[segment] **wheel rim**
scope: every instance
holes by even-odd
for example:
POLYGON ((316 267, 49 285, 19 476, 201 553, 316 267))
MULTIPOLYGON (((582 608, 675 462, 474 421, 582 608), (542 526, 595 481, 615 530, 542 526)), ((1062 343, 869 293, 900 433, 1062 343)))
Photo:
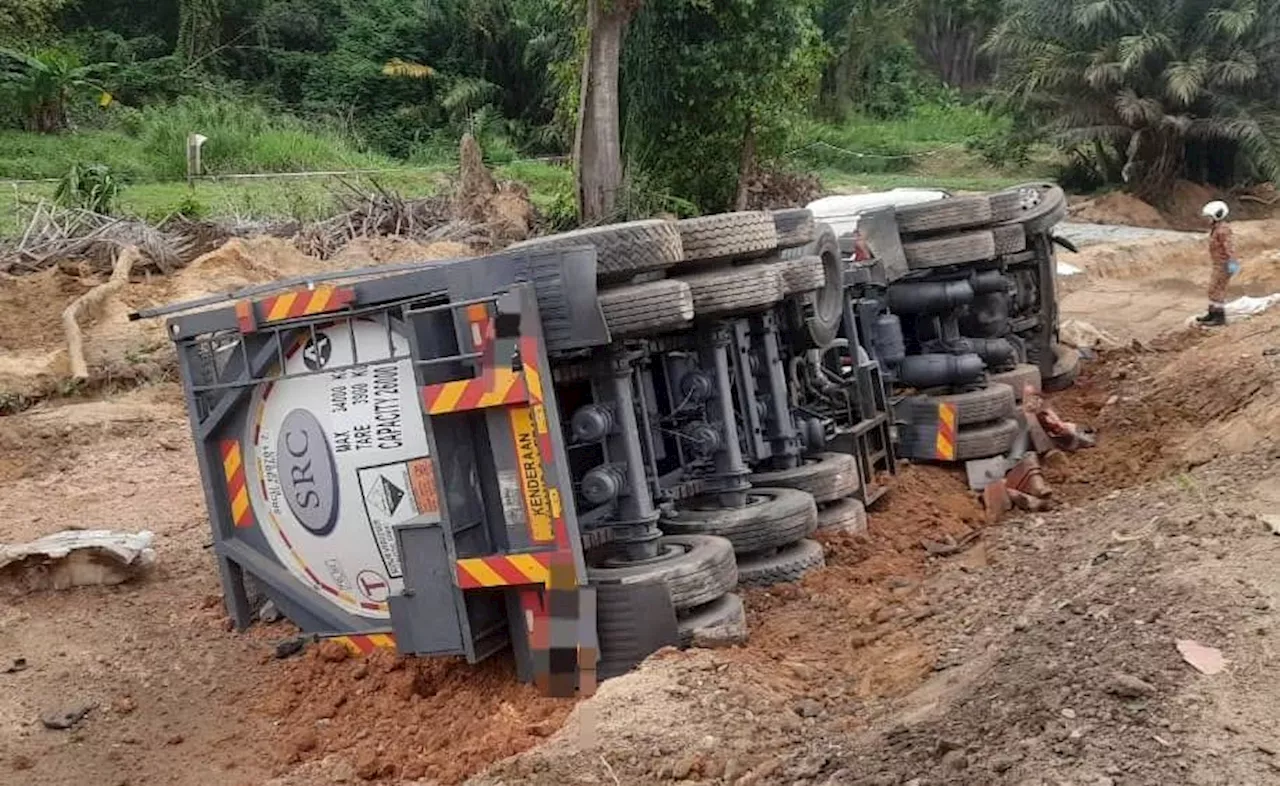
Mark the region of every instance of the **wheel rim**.
POLYGON ((777 495, 751 490, 747 493, 747 504, 740 508, 727 508, 709 500, 704 504, 697 501, 701 498, 695 498, 682 510, 693 512, 712 512, 722 510, 743 510, 761 505, 767 504, 775 499, 777 495))
POLYGON ((657 556, 644 560, 625 560, 613 557, 602 560, 595 567, 603 569, 615 569, 642 566, 653 565, 679 558, 689 553, 693 548, 685 544, 673 543, 661 543, 662 552, 657 556))

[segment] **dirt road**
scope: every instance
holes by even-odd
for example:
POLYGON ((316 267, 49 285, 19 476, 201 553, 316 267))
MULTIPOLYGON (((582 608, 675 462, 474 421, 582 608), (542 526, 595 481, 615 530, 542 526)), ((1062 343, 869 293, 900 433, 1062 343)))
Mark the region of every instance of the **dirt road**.
MULTIPOLYGON (((1133 287, 1135 302, 1151 304, 1181 279, 1196 287, 1199 246, 1143 240, 1134 247, 1099 246, 1078 258, 1085 272, 1065 299, 1066 314, 1151 345, 1102 354, 1076 389, 1053 399, 1064 415, 1097 425, 1104 441, 1054 478, 1060 509, 987 527, 960 477, 937 468, 910 468, 872 518, 870 538, 828 540, 828 568, 798 585, 748 593, 751 643, 731 650, 660 654, 636 673, 604 684, 596 698, 578 705, 541 698, 515 682, 501 659, 474 670, 453 662, 352 661, 314 653, 288 660, 272 659, 273 644, 292 633, 286 622, 232 634, 222 614, 196 470, 176 386, 167 381, 93 400, 65 400, 0 419, 1 541, 18 541, 71 526, 153 530, 159 566, 147 580, 119 587, 4 598, 0 608, 0 671, 21 656, 30 668, 0 675, 0 783, 219 784, 439 783, 630 784, 685 782, 715 784, 1209 784, 1280 783, 1280 689, 1275 685, 1279 542, 1260 517, 1280 513, 1280 363, 1280 315, 1266 315, 1216 334, 1176 333, 1158 339, 1143 310, 1115 313, 1118 282, 1133 287), (1201 675, 1183 662, 1174 643, 1186 638, 1223 650, 1228 668, 1216 676, 1201 675), (79 704, 94 705, 83 724, 70 732, 43 729, 40 712, 79 704), (951 557, 931 557, 922 540, 962 539, 977 529, 972 547, 951 557)), ((1247 270, 1239 285, 1262 289, 1277 283, 1262 261, 1277 226, 1242 229, 1247 270)), ((1191 309, 1161 317, 1175 331, 1191 309)))

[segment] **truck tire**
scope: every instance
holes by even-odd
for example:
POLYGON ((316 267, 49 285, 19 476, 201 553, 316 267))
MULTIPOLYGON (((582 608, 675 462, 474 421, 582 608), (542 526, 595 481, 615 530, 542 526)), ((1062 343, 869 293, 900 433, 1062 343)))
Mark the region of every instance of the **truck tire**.
MULTIPOLYGON (((961 427, 957 435, 953 460, 959 462, 1002 455, 1009 451, 1021 428, 1017 419, 1009 418, 988 424, 961 427)), ((936 433, 930 429, 911 429, 907 427, 899 427, 900 455, 918 461, 936 461, 936 433)))
POLYGON ((1055 362, 1052 375, 1043 381, 1043 389, 1048 392, 1059 392, 1073 386, 1078 376, 1081 357, 1078 349, 1059 344, 1054 346, 1055 362))
POLYGON ((594 584, 622 584, 660 580, 668 587, 674 609, 681 611, 710 603, 733 589, 738 583, 737 568, 732 545, 726 539, 695 533, 664 536, 659 543, 665 558, 640 564, 613 563, 608 562, 588 567, 588 579, 594 584))
POLYGON ((992 231, 998 257, 1020 253, 1027 249, 1027 237, 1025 227, 1017 223, 992 227, 992 231))
POLYGON ((995 238, 990 230, 983 230, 903 243, 904 254, 910 268, 917 269, 926 269, 951 265, 958 265, 993 259, 996 255, 995 238))
POLYGON ((808 572, 825 566, 824 550, 821 544, 811 540, 805 539, 767 555, 755 555, 742 558, 740 564, 740 586, 765 587, 798 581, 808 572))
POLYGON ((782 249, 788 249, 802 247, 812 242, 815 237, 815 222, 812 212, 806 209, 795 209, 775 210, 771 212, 777 236, 777 248, 782 249))
POLYGON ((956 409, 957 426, 987 423, 1010 417, 1016 408, 1014 389, 1007 384, 993 383, 983 389, 955 394, 937 395, 920 395, 903 399, 895 408, 896 416, 908 422, 925 423, 936 417, 938 405, 951 403, 956 409))
POLYGON ((694 315, 693 295, 687 284, 678 280, 660 280, 651 282, 607 288, 599 293, 598 299, 607 325, 613 337, 641 336, 654 334, 682 327, 691 321, 694 315))
POLYGON ((730 592, 713 602, 686 612, 677 622, 681 647, 713 648, 745 643, 748 636, 745 608, 740 596, 730 592))
POLYGON ((677 278, 689 286, 693 299, 695 316, 699 318, 719 316, 752 311, 771 306, 783 298, 782 284, 776 271, 771 265, 749 265, 686 275, 677 278))
POLYGON ((1015 221, 1023 210, 1023 197, 1019 190, 1020 187, 997 192, 989 195, 989 201, 991 209, 993 223, 1003 223, 1015 221))
POLYGON ((510 249, 550 249, 589 245, 595 247, 597 254, 597 278, 602 281, 626 280, 637 274, 666 268, 680 261, 683 256, 680 232, 674 222, 660 220, 639 221, 586 228, 525 241, 512 245, 510 249))
POLYGON ((818 533, 843 534, 861 535, 866 533, 868 529, 868 521, 865 507, 861 501, 850 497, 829 504, 820 508, 818 516, 818 533))
POLYGON ((1041 374, 1039 367, 1032 364, 1020 364, 1010 371, 989 374, 989 382, 1006 384, 1013 388, 1016 400, 1020 403, 1023 399, 1025 387, 1030 384, 1034 391, 1038 392, 1042 389, 1041 374))
POLYGON ((895 211, 899 232, 903 235, 928 235, 987 225, 993 222, 990 200, 987 196, 967 196, 950 198, 901 207, 895 211))
POLYGON ((597 666, 597 673, 603 680, 628 672, 655 651, 667 646, 677 646, 681 641, 677 617, 666 586, 659 580, 639 583, 596 585, 596 626, 600 656, 597 666))
POLYGON ((817 227, 817 237, 811 252, 822 260, 825 273, 824 285, 813 294, 813 315, 808 321, 808 337, 812 347, 825 350, 835 342, 843 321, 845 292, 843 262, 835 232, 829 225, 822 224, 817 227))
POLYGON ((1049 183, 1027 183, 1004 191, 991 197, 995 206, 996 220, 1005 223, 1020 223, 1029 235, 1047 231, 1066 217, 1066 195, 1059 186, 1049 183))
POLYGON ((961 461, 993 457, 1007 453, 1011 448, 1021 428, 1017 419, 1010 418, 989 424, 960 429, 956 441, 956 460, 961 461))
POLYGON ((683 248, 685 262, 701 262, 762 256, 778 248, 778 234, 772 217, 769 213, 756 211, 720 214, 682 220, 677 223, 683 248))
POLYGON ((797 259, 781 261, 772 263, 780 278, 785 295, 792 295, 815 291, 821 289, 826 283, 826 271, 822 258, 817 256, 804 256, 797 259))
POLYGON ((672 514, 662 519, 659 525, 668 535, 714 535, 728 540, 736 553, 752 553, 789 545, 813 533, 817 525, 817 510, 812 496, 802 491, 784 488, 753 488, 747 492, 749 503, 742 508, 723 508, 716 503, 714 497, 689 499, 672 514))
POLYGON ((804 457, 800 465, 789 469, 755 472, 748 479, 753 486, 788 488, 808 492, 818 504, 836 501, 857 492, 861 486, 861 476, 855 456, 845 453, 826 452, 804 457))

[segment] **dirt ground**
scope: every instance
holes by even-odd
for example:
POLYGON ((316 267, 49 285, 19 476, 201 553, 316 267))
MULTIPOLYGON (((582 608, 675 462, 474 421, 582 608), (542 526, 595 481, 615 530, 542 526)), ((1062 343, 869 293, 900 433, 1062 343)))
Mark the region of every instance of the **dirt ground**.
MULTIPOLYGON (((1102 442, 1052 475, 1059 506, 1047 514, 1010 517, 991 528, 959 475, 939 467, 905 467, 872 517, 869 537, 827 539, 827 568, 794 585, 746 592, 751 640, 727 650, 659 653, 635 673, 608 682, 587 702, 545 699, 514 681, 510 663, 403 662, 383 654, 361 662, 316 649, 286 661, 272 658, 273 646, 294 632, 286 622, 233 633, 222 613, 199 480, 177 385, 166 380, 88 397, 54 399, 0 419, 0 542, 19 542, 71 526, 150 530, 156 534, 157 567, 146 579, 117 587, 4 597, 0 614, 0 784, 263 784, 302 786, 337 783, 632 784, 679 782, 714 784, 1280 784, 1280 688, 1276 688, 1280 541, 1261 520, 1280 511, 1280 313, 1269 313, 1209 335, 1181 328, 1198 307, 1198 246, 1102 247, 1070 260, 1084 269, 1064 300, 1064 315, 1114 334, 1122 348, 1100 352, 1075 388, 1051 399, 1062 414, 1097 427, 1102 442), (1188 639, 1222 650, 1228 667, 1213 677, 1184 664, 1175 644, 1188 639), (37 718, 45 711, 89 704, 94 708, 74 731, 47 731, 37 718), (1149 310, 1179 282, 1189 291, 1152 328, 1149 310), (971 545, 951 557, 932 556, 923 544, 951 539, 971 545), (1132 288, 1130 301, 1115 301, 1120 283, 1132 288), (16 657, 30 668, 3 674, 16 657)), ((1268 246, 1280 224, 1238 225, 1246 268, 1238 286, 1280 289, 1268 246)), ((5 354, 52 346, 3 329, 5 354)), ((83 286, 53 276, 39 285, 73 298, 83 286)))
MULTIPOLYGON (((1124 343, 1137 339, 1144 342, 1185 326, 1189 317, 1204 311, 1210 271, 1206 236, 1183 238, 1158 235, 1121 243, 1101 244, 1082 248, 1079 254, 1060 251, 1059 260, 1083 270, 1085 274, 1060 278, 1060 305, 1063 319, 1084 321, 1124 343)), ((1236 247, 1243 271, 1229 284, 1228 301, 1244 296, 1261 297, 1280 292, 1280 219, 1233 223, 1236 247)))

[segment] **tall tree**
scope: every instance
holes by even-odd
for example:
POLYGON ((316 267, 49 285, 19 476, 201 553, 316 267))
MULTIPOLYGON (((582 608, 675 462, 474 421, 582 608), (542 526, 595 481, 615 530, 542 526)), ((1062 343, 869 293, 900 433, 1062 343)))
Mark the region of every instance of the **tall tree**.
POLYGON ((991 29, 1001 17, 1003 0, 917 0, 917 10, 913 26, 913 35, 917 48, 925 60, 948 86, 969 90, 979 85, 983 74, 982 46, 991 29))
POLYGON ((219 0, 179 0, 179 29, 175 54, 185 62, 190 63, 200 61, 217 48, 220 41, 222 14, 219 0))
POLYGON ((1047 121, 1061 143, 1087 158, 1104 174, 1123 181, 1141 197, 1158 202, 1168 195, 1173 179, 1185 174, 1228 180, 1241 173, 1221 155, 1241 152, 1240 162, 1265 178, 1280 177, 1280 113, 1275 100, 1280 91, 1280 0, 1020 0, 994 32, 991 46, 1002 59, 1000 87, 1011 104, 1028 115, 1028 122, 1047 121), (1196 171, 1187 164, 1208 155, 1218 160, 1217 172, 1196 171))
POLYGON ((820 33, 813 20, 813 5, 805 0, 648 0, 628 40, 624 71, 628 165, 641 169, 650 190, 693 202, 702 210, 720 210, 742 203, 744 181, 750 178, 758 163, 780 154, 790 122, 811 110, 824 55, 820 33))
POLYGON ((587 0, 586 25, 588 39, 581 74, 580 99, 573 154, 576 175, 579 216, 584 223, 593 223, 608 219, 614 215, 623 178, 619 73, 624 38, 629 24, 642 0, 587 0))

